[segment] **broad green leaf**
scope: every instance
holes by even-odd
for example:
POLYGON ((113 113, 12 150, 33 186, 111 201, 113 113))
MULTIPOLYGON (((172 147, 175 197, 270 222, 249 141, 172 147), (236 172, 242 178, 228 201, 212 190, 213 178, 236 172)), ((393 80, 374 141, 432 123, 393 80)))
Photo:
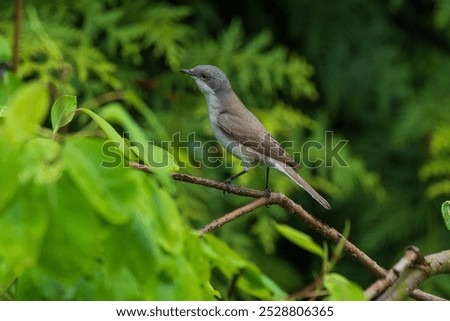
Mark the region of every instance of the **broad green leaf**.
POLYGON ((266 275, 253 263, 249 263, 243 272, 242 276, 239 277, 237 285, 241 289, 247 293, 252 295, 262 300, 281 300, 286 298, 287 294, 272 280, 266 275))
MULTIPOLYGON (((148 300, 203 300, 212 298, 211 291, 203 286, 209 281, 209 261, 204 254, 198 235, 194 234, 184 226, 174 206, 174 202, 159 194, 159 189, 150 194, 151 186, 142 185, 138 183, 139 196, 134 204, 129 206, 136 210, 132 221, 128 224, 114 227, 105 243, 106 262, 106 273, 110 274, 112 279, 125 268, 130 272, 140 285, 141 297, 148 300), (206 268, 204 264, 208 264, 206 268)), ((116 292, 116 299, 125 299, 119 288, 110 290, 106 287, 100 291, 105 292, 103 298, 111 298, 111 292, 116 292)), ((144 183, 149 181, 147 175, 132 170, 129 175, 139 176, 144 183)), ((162 190, 163 195, 169 195, 162 190)), ((103 297, 99 294, 99 298, 103 297)))
MULTIPOLYGON (((21 81, 16 74, 11 71, 4 71, 1 78, 0 85, 0 105, 6 106, 7 105, 9 100, 20 87, 23 86, 21 81)), ((5 109, 0 108, 0 117, 3 117, 5 109)))
POLYGON ((5 186, 0 194, 0 214, 1 210, 11 198, 14 194, 18 185, 18 179, 20 167, 20 152, 18 147, 8 141, 5 136, 3 128, 0 128, 0 181, 3 186, 5 186))
POLYGON ((237 284, 239 289, 260 299, 266 300, 273 299, 283 299, 287 294, 274 282, 267 276, 253 263, 245 260, 238 254, 231 249, 227 244, 211 235, 203 235, 207 242, 204 248, 205 252, 211 259, 215 266, 230 280, 235 277, 239 277, 237 284))
POLYGON ((212 299, 215 297, 222 297, 219 291, 213 288, 210 282, 211 280, 212 268, 210 258, 204 253, 203 244, 203 239, 198 237, 198 233, 185 225, 183 228, 183 233, 178 233, 183 236, 182 242, 184 246, 182 247, 183 252, 178 256, 186 257, 189 262, 194 274, 198 279, 198 285, 202 287, 206 298, 204 299, 212 299))
POLYGON ((95 290, 95 295, 94 299, 99 300, 137 300, 142 299, 143 295, 142 292, 142 288, 140 283, 129 269, 125 266, 120 266, 116 273, 102 275, 100 284, 95 290))
POLYGON ((153 213, 147 213, 147 215, 137 215, 138 207, 134 204, 129 205, 130 211, 134 213, 129 221, 125 224, 110 227, 105 242, 104 249, 105 259, 104 263, 106 271, 111 274, 118 273, 123 266, 127 266, 139 282, 154 282, 156 277, 159 260, 163 260, 165 255, 159 246, 159 239, 164 237, 158 227, 153 225, 153 213))
POLYGON ((442 215, 446 226, 449 231, 450 229, 450 201, 445 201, 442 205, 441 211, 442 209, 442 215))
POLYGON ((219 239, 211 235, 208 234, 203 236, 207 242, 204 243, 205 247, 205 252, 222 272, 226 277, 230 279, 242 269, 247 265, 247 262, 235 252, 225 243, 219 239))
MULTIPOLYGON (((157 269, 161 260, 165 260, 166 256, 161 250, 158 245, 159 231, 152 225, 153 217, 138 215, 138 202, 129 205, 130 211, 134 212, 129 222, 121 225, 110 227, 104 243, 104 263, 102 268, 104 276, 100 280, 100 286, 95 292, 96 299, 136 299, 138 294, 141 299, 158 299, 155 297, 145 297, 145 289, 148 287, 152 288, 152 295, 156 292, 159 283, 157 269), (130 280, 122 284, 122 278, 130 280)), ((135 192, 139 195, 139 190, 135 192)))
POLYGON ((357 284, 347 279, 343 276, 339 274, 335 273, 329 273, 324 276, 324 285, 330 293, 326 298, 326 300, 335 301, 365 301, 367 300, 361 287, 357 284))
POLYGON ((64 164, 61 153, 61 147, 55 140, 44 138, 34 138, 25 144, 21 161, 22 165, 22 169, 20 175, 21 182, 25 182, 29 181, 35 184, 48 184, 56 182, 61 175, 64 168, 64 164))
POLYGON ((191 262, 186 260, 185 256, 175 257, 171 257, 167 256, 166 258, 162 258, 162 264, 159 270, 159 274, 165 281, 163 286, 159 285, 157 289, 158 291, 156 298, 163 300, 170 300, 168 299, 177 300, 203 300, 207 298, 212 299, 208 292, 205 293, 201 283, 203 276, 196 273, 195 266, 195 261, 191 262))
POLYGON ((110 122, 115 123, 120 125, 129 133, 132 140, 144 141, 149 139, 145 133, 124 108, 123 105, 117 102, 112 102, 102 107, 99 113, 104 119, 110 122))
POLYGON ((3 36, 3 34, 0 34, 0 61, 4 62, 9 61, 11 60, 11 56, 12 50, 11 51, 10 41, 8 41, 7 37, 3 36))
POLYGON ((104 235, 104 221, 96 214, 95 210, 89 203, 85 201, 84 195, 70 179, 69 175, 65 172, 56 184, 51 187, 52 195, 51 210, 49 214, 51 220, 44 243, 42 245, 42 253, 40 259, 40 265, 53 275, 58 276, 63 281, 75 282, 81 275, 89 273, 93 269, 97 263, 96 256, 103 249, 100 242, 103 241, 104 235), (72 253, 76 253, 75 257, 72 253))
POLYGON ((130 134, 131 144, 136 155, 138 155, 139 159, 156 171, 160 169, 171 172, 176 171, 179 169, 173 156, 169 152, 158 146, 151 139, 139 126, 123 107, 120 103, 112 103, 103 107, 100 114, 107 120, 118 124, 124 128, 130 134))
POLYGON ((114 167, 102 167, 103 157, 102 151, 103 145, 101 140, 84 138, 85 139, 68 139, 63 147, 63 152, 65 160, 65 166, 71 178, 86 199, 101 215, 104 219, 113 224, 120 224, 129 221, 132 210, 136 201, 137 187, 133 180, 134 176, 129 174, 129 169, 125 168, 124 163, 119 163, 114 167))
POLYGON ((47 115, 49 98, 48 90, 43 84, 37 83, 33 83, 22 87, 15 93, 9 102, 5 117, 6 133, 8 138, 13 142, 22 142, 26 140, 35 133, 47 115))
POLYGON ((282 224, 275 224, 275 229, 283 236, 298 246, 310 252, 319 256, 319 257, 323 257, 324 253, 323 248, 314 242, 312 238, 308 235, 293 228, 289 226, 282 224))
POLYGON ((97 124, 102 130, 109 139, 114 143, 117 150, 128 159, 132 160, 137 161, 137 158, 133 151, 130 149, 130 145, 128 141, 124 138, 120 136, 117 132, 107 121, 97 114, 90 110, 85 108, 80 108, 79 110, 83 111, 91 117, 97 124))
POLYGON ((83 297, 81 293, 87 291, 92 293, 95 277, 98 272, 99 262, 102 258, 103 244, 107 224, 97 214, 94 209, 70 179, 65 172, 56 184, 51 185, 48 189, 51 193, 51 201, 46 200, 49 207, 48 212, 49 222, 47 231, 40 248, 39 258, 35 265, 21 276, 17 289, 17 300, 59 300, 92 299, 92 295, 83 297))
POLYGON ((90 116, 97 124, 102 130, 109 139, 115 142, 119 143, 123 143, 123 137, 121 137, 113 127, 104 119, 100 116, 94 112, 86 108, 80 108, 79 110, 84 112, 90 116))
MULTIPOLYGON (((33 268, 25 271, 20 277, 20 282, 18 282, 15 291, 16 300, 28 301, 33 300, 33 301, 52 300, 73 300, 80 297, 77 290, 77 284, 61 277, 61 274, 53 275, 54 270, 49 271, 41 266, 34 266, 33 268)), ((80 281, 80 275, 74 273, 73 278, 77 277, 80 281)))
POLYGON ((11 276, 18 277, 27 269, 34 266, 40 253, 40 247, 46 231, 48 223, 48 215, 50 211, 48 207, 49 200, 46 196, 44 187, 32 189, 28 188, 24 188, 17 191, 14 198, 9 205, 0 212, 0 224, 1 228, 0 239, 0 294, 11 283, 11 276))
POLYGON ((274 254, 276 249, 275 248, 275 243, 278 236, 277 232, 273 229, 273 220, 265 215, 255 217, 256 221, 253 225, 251 229, 252 234, 257 235, 264 249, 267 254, 274 254))
POLYGON ((70 95, 63 95, 58 98, 53 105, 51 109, 51 120, 52 124, 53 132, 57 132, 60 128, 68 124, 73 119, 77 105, 77 100, 76 96, 70 95))

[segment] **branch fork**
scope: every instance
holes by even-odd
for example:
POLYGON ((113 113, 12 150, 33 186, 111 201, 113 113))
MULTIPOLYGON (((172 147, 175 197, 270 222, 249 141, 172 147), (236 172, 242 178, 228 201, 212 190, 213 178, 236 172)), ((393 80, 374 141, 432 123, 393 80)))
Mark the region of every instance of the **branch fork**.
MULTIPOLYGON (((249 213, 263 206, 276 204, 295 216, 310 228, 329 240, 337 244, 344 238, 344 250, 360 263, 374 273, 380 279, 365 290, 365 294, 368 299, 387 300, 402 300, 410 296, 419 300, 445 300, 441 298, 422 291, 417 288, 422 281, 431 276, 440 273, 450 273, 450 250, 437 253, 422 257, 419 250, 415 246, 407 249, 404 256, 392 269, 388 271, 381 267, 371 258, 343 236, 340 232, 324 223, 309 213, 300 205, 282 193, 271 193, 267 198, 267 192, 236 185, 230 185, 225 182, 221 182, 205 178, 179 173, 172 173, 171 177, 175 180, 217 189, 237 195, 255 198, 255 200, 226 214, 203 227, 198 231, 200 235, 213 231, 241 216, 249 213)), ((134 168, 149 173, 153 173, 148 166, 137 163, 129 163, 134 168)))

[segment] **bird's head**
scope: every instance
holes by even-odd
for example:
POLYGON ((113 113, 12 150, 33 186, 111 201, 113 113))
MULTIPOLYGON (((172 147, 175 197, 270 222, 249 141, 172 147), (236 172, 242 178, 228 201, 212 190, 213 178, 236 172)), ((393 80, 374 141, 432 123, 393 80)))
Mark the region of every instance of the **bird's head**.
POLYGON ((231 90, 231 85, 227 77, 224 72, 217 67, 212 65, 199 65, 191 69, 180 69, 180 71, 189 75, 193 78, 204 95, 211 95, 218 96, 225 93, 229 90, 231 90))

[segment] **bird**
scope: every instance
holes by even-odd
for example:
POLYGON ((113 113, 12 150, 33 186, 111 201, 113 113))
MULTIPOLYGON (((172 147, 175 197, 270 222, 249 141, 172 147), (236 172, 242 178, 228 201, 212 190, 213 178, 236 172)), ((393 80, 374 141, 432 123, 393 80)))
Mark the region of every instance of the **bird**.
POLYGON ((330 204, 295 171, 300 166, 282 147, 279 142, 275 140, 259 120, 242 102, 233 90, 230 81, 224 72, 216 66, 210 65, 199 65, 189 69, 180 69, 180 71, 192 77, 205 98, 208 111, 211 128, 218 142, 222 144, 227 151, 242 161, 244 170, 224 181, 230 185, 232 180, 246 173, 252 168, 262 163, 267 166, 266 177, 266 195, 270 196, 270 190, 268 186, 269 169, 273 168, 285 175, 308 193, 320 204, 327 209, 331 209, 330 204))

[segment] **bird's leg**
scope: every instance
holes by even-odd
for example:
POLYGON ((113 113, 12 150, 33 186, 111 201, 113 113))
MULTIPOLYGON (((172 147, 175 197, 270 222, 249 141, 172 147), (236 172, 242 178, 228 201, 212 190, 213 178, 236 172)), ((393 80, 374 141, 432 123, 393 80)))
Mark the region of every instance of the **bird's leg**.
POLYGON ((270 168, 268 167, 266 167, 266 173, 265 190, 265 195, 268 199, 269 198, 271 194, 271 190, 269 186, 269 172, 270 168))
POLYGON ((232 176, 224 181, 228 186, 228 192, 231 192, 231 184, 232 180, 233 180, 248 172, 251 168, 251 164, 247 163, 244 163, 244 169, 240 172, 232 176))
POLYGON ((228 188, 228 192, 231 192, 231 184, 232 180, 233 180, 248 172, 250 170, 248 169, 247 168, 242 171, 225 180, 224 183, 226 183, 228 188))

